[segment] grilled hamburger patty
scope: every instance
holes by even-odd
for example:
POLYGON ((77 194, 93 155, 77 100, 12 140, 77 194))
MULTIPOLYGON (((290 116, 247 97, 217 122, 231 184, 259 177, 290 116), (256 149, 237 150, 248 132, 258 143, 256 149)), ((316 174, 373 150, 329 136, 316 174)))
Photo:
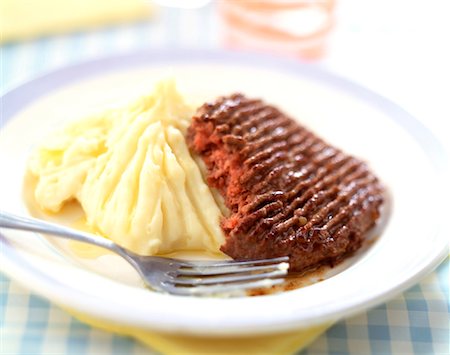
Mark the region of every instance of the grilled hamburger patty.
POLYGON ((288 255, 290 259, 290 271, 303 271, 324 264, 333 265, 359 248, 367 231, 373 226, 380 215, 379 210, 383 200, 383 190, 378 180, 363 162, 331 146, 276 108, 256 99, 250 99, 241 94, 234 94, 205 104, 198 109, 188 130, 187 138, 190 148, 204 159, 207 169, 207 181, 210 186, 218 189, 231 213, 220 222, 227 240, 221 247, 222 251, 236 260, 269 258, 288 255))

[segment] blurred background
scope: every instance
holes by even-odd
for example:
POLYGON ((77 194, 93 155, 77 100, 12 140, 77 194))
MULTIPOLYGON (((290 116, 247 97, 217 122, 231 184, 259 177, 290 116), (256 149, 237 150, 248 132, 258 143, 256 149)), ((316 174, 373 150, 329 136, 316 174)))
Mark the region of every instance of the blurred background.
MULTIPOLYGON (((450 148, 450 103, 450 0, 211 0, 0 0, 0 39, 1 63, 0 94, 35 77, 61 67, 107 56, 131 53, 141 50, 157 50, 163 48, 247 51, 272 56, 286 56, 302 62, 312 63, 365 86, 397 103, 430 127, 446 146, 450 148)), ((14 315, 10 312, 9 332, 19 339, 26 339, 10 326, 25 321, 23 314, 16 310, 14 315)), ((0 278, 5 300, 8 288, 14 293, 28 296, 27 291, 22 290, 5 278, 0 278)), ((420 343, 410 345, 407 340, 398 350, 425 349, 423 354, 434 348, 421 347, 420 342, 427 329, 423 328, 417 334, 420 343)), ((447 278, 445 291, 448 299, 448 262, 445 271, 441 266, 440 279, 447 278)), ((448 323, 443 335, 448 345, 448 323)), ((421 314, 428 315, 426 303, 421 314)), ((379 310, 381 315, 386 313, 383 305, 379 310)), ((42 300, 29 298, 39 305, 42 300)), ((85 329, 76 324, 74 330, 85 329)), ((410 339, 415 340, 414 335, 411 331, 410 339)), ((420 293, 418 303, 424 297, 420 293)))
POLYGON ((445 121, 450 118, 450 111, 446 103, 450 89, 450 0, 208 0, 0 0, 1 56, 1 92, 5 91, 33 77, 63 66, 96 58, 148 49, 169 48, 196 48, 242 50, 296 58, 300 61, 314 62, 338 74, 360 83, 393 100, 430 125, 444 141, 450 135, 445 121))

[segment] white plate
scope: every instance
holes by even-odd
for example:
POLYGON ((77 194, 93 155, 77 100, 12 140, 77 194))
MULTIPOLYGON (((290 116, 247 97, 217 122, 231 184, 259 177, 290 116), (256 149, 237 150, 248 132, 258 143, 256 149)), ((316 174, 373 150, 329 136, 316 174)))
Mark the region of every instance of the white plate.
POLYGON ((5 122, 0 139, 0 164, 2 172, 0 208, 20 214, 27 213, 23 200, 23 176, 30 148, 58 125, 78 116, 126 101, 150 90, 154 82, 169 72, 176 77, 185 95, 198 103, 236 91, 263 98, 286 111, 330 142, 366 160, 388 188, 392 200, 389 220, 380 237, 365 251, 361 252, 335 276, 309 286, 275 295, 226 299, 178 297, 151 292, 141 287, 126 264, 110 257, 81 263, 52 247, 46 239, 31 233, 1 230, 2 267, 8 275, 32 290, 63 306, 117 323, 188 334, 215 335, 238 335, 280 331, 331 321, 378 304, 410 286, 437 266, 446 255, 447 241, 443 231, 445 192, 443 183, 446 158, 439 144, 425 127, 393 103, 363 88, 311 66, 303 66, 298 63, 230 53, 193 51, 146 53, 101 60, 63 69, 27 83, 3 96, 3 118, 5 122))

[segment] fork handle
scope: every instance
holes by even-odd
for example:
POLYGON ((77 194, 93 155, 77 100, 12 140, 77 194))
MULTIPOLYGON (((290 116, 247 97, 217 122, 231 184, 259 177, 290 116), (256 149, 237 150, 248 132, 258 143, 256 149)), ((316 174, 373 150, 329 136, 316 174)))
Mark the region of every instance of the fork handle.
POLYGON ((124 256, 124 249, 108 239, 91 234, 82 232, 63 226, 33 218, 19 216, 2 211, 0 211, 0 227, 2 228, 31 231, 48 234, 64 238, 78 241, 91 244, 108 249, 121 255, 124 256))

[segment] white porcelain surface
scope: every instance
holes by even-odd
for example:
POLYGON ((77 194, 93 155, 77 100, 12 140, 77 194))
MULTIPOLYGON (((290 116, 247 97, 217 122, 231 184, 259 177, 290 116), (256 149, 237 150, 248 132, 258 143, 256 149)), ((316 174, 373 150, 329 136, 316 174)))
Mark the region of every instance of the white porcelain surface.
MULTIPOLYGON (((308 326, 340 318, 382 302, 408 287, 432 270, 446 254, 448 242, 442 232, 444 207, 443 175, 439 163, 443 158, 432 137, 421 125, 407 116, 401 109, 364 89, 316 69, 303 68, 297 72, 292 62, 289 68, 252 64, 233 56, 223 59, 218 55, 201 59, 168 63, 152 61, 145 65, 119 67, 74 81, 70 79, 66 85, 49 89, 47 94, 23 105, 23 109, 13 115, 2 129, 0 139, 0 164, 2 170, 0 209, 21 214, 28 213, 23 200, 23 181, 27 157, 33 145, 68 120, 125 102, 150 90, 156 80, 169 74, 175 76, 184 95, 197 104, 213 99, 217 96, 239 91, 251 96, 261 97, 278 106, 333 144, 367 161, 386 186, 389 194, 389 216, 381 234, 368 249, 359 253, 341 268, 341 272, 321 282, 292 291, 268 296, 225 299, 178 297, 151 292, 141 287, 138 279, 128 265, 116 257, 108 255, 92 260, 77 260, 60 251, 45 238, 25 232, 1 230, 2 269, 10 276, 36 292, 63 306, 110 321, 153 329, 202 335, 248 334, 278 331, 308 326)), ((84 66, 64 70, 54 76, 86 71, 84 66)), ((26 87, 16 89, 16 96, 22 90, 31 90, 26 87)))

